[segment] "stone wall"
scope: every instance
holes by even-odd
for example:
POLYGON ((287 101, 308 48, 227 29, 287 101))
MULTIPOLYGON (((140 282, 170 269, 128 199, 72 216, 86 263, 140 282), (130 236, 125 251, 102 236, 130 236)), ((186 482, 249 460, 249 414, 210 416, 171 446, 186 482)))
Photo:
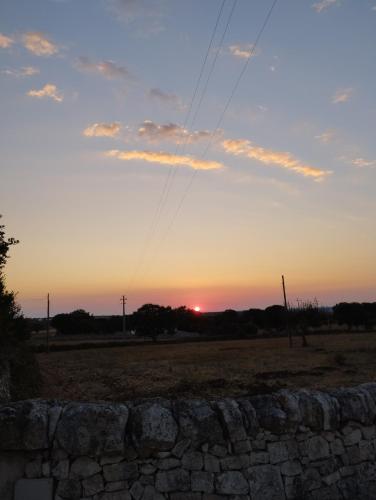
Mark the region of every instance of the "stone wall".
POLYGON ((210 402, 205 400, 145 400, 121 404, 44 401, 25 401, 0 405, 0 500, 74 500, 218 500, 341 499, 376 499, 376 383, 328 392, 302 390, 292 391, 282 390, 274 394, 210 402))

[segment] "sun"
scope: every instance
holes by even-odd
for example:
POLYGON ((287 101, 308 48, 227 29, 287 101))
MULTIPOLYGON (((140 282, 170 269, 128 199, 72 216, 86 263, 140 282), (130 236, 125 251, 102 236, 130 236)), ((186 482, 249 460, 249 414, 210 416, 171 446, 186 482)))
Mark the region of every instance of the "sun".
POLYGON ((199 306, 195 306, 194 309, 195 312, 200 312, 201 311, 201 307, 199 306))

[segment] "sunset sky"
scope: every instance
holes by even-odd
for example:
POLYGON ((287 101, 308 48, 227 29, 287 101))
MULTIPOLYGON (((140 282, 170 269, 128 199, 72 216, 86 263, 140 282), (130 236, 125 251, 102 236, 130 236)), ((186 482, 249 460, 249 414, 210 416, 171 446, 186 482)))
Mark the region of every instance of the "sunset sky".
POLYGON ((279 0, 272 11, 273 0, 2 0, 0 7, 0 68, 1 114, 0 212, 8 234, 22 241, 13 251, 6 271, 8 287, 18 292, 18 299, 27 315, 44 316, 44 296, 51 292, 53 314, 82 307, 96 314, 120 314, 120 294, 128 296, 128 312, 147 302, 194 307, 204 310, 241 309, 281 303, 281 274, 285 274, 290 302, 317 297, 320 304, 331 305, 342 300, 376 301, 376 141, 376 0, 279 0), (253 46, 266 21, 257 45, 253 46))

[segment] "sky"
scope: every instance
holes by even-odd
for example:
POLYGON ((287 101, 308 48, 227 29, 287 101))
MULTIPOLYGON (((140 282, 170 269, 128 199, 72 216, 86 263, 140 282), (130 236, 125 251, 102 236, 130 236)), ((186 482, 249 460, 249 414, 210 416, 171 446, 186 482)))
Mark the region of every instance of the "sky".
POLYGON ((376 178, 376 58, 376 0, 186 0, 2 0, 0 7, 0 75, 1 113, 0 210, 8 235, 19 239, 6 269, 8 287, 18 293, 18 300, 27 315, 44 316, 46 294, 50 292, 52 314, 82 308, 96 314, 121 314, 120 295, 126 295, 128 312, 147 302, 176 306, 200 307, 205 311, 262 307, 282 301, 281 274, 285 275, 289 301, 317 299, 323 306, 351 300, 374 301, 376 280, 375 184, 376 178))

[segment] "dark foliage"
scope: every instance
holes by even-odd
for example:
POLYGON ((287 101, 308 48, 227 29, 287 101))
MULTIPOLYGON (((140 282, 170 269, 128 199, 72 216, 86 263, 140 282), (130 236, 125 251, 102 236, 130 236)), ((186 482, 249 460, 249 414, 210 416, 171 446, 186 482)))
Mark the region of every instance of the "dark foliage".
POLYGON ((6 263, 9 256, 9 251, 12 246, 19 242, 13 238, 6 238, 4 225, 0 225, 0 364, 10 367, 11 381, 11 398, 16 399, 34 397, 38 395, 40 383, 40 376, 38 367, 33 354, 27 345, 25 341, 28 337, 29 332, 27 323, 23 317, 20 309, 15 300, 15 294, 6 289, 4 269, 6 263))
POLYGON ((376 302, 370 303, 359 303, 355 302, 351 303, 342 302, 334 306, 333 310, 334 320, 341 325, 348 325, 350 329, 354 327, 362 326, 365 328, 373 328, 376 324, 376 302))

